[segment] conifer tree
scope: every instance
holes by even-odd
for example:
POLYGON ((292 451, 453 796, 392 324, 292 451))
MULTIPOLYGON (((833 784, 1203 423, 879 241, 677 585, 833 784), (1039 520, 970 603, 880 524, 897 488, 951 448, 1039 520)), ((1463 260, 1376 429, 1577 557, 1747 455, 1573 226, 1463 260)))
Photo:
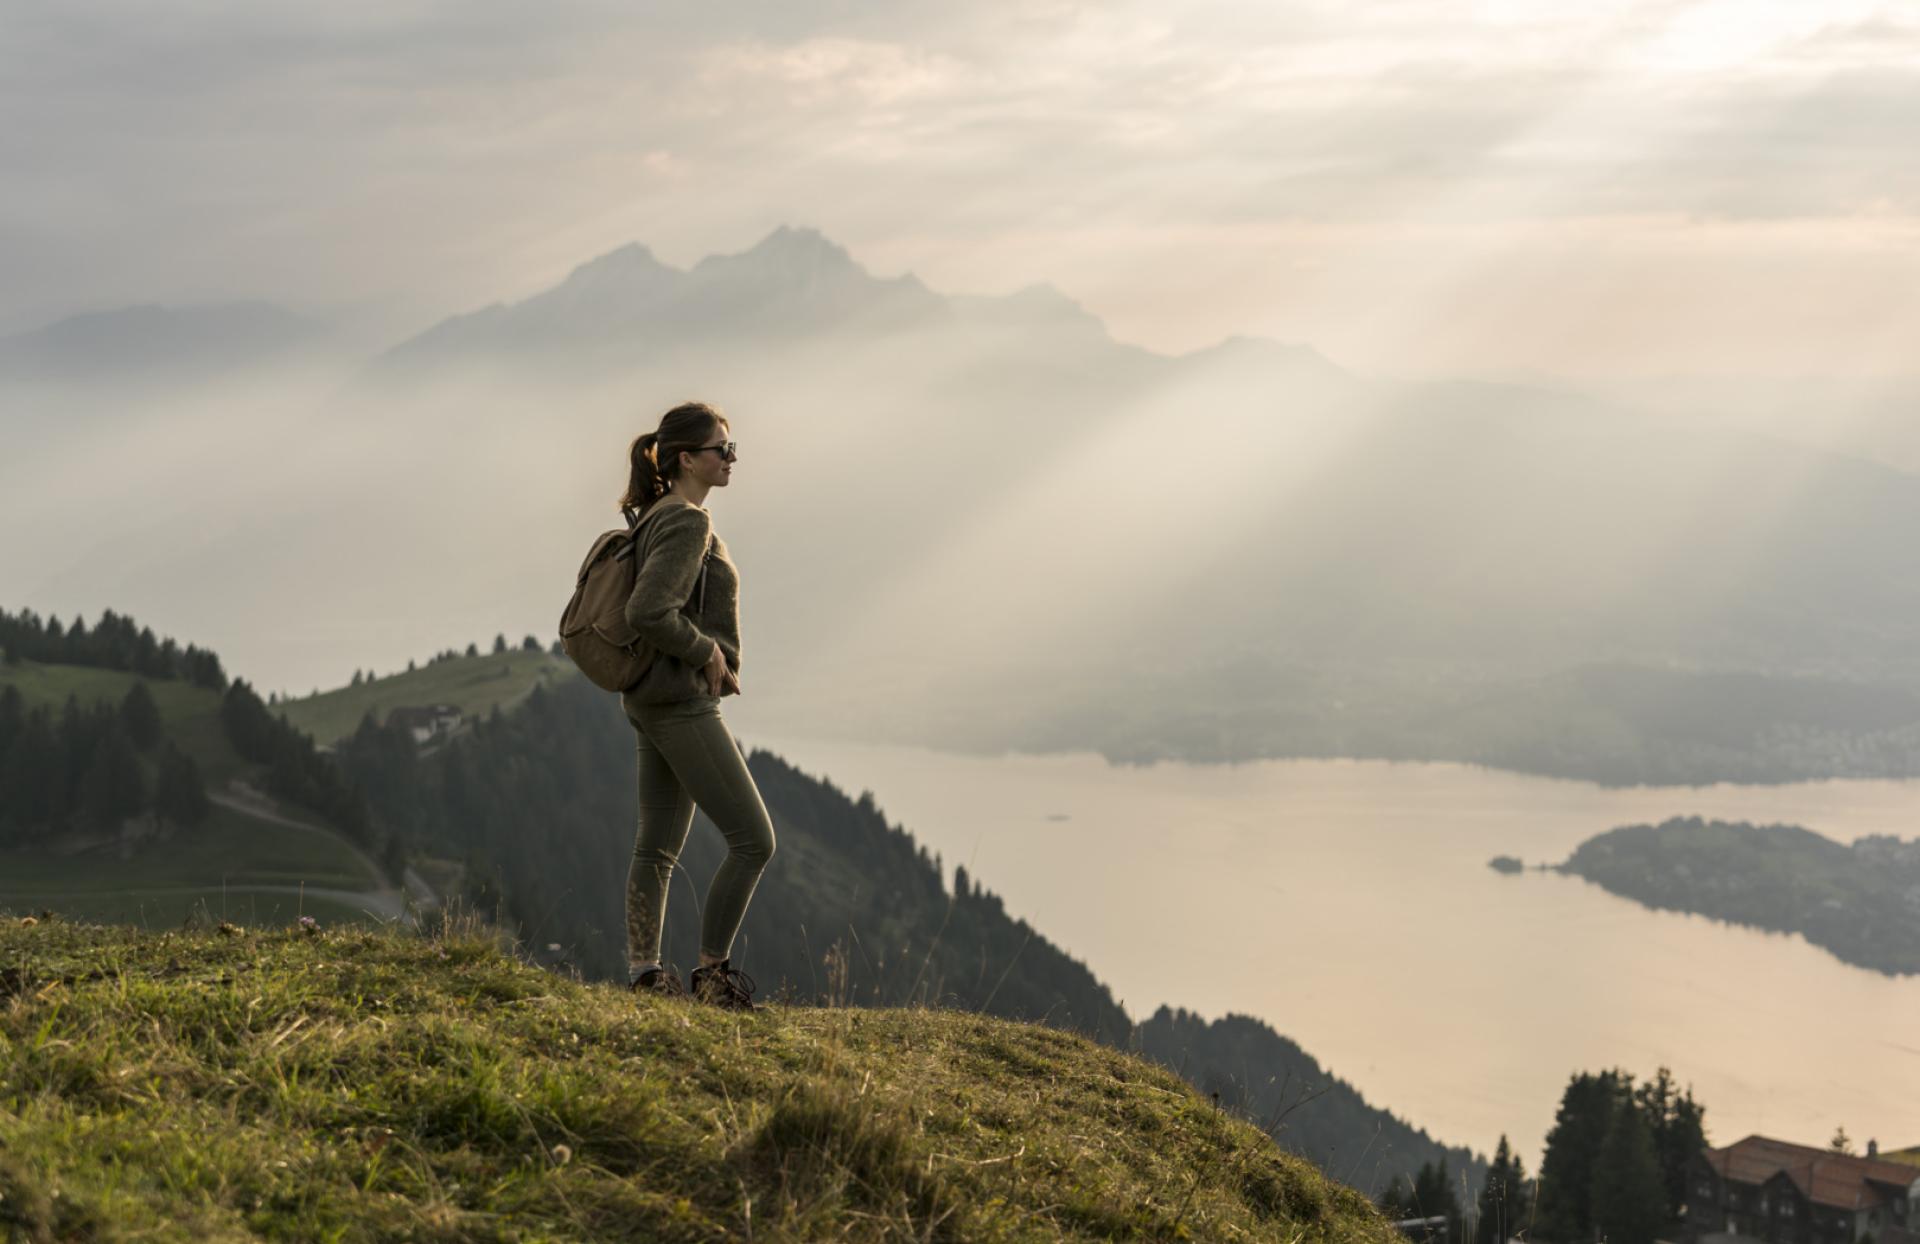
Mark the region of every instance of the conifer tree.
POLYGON ((0 763, 3 763, 14 741, 24 728, 26 715, 23 698, 16 687, 10 684, 0 688, 0 763))
MULTIPOLYGON (((1437 1165, 1431 1162, 1423 1163, 1415 1178, 1411 1203, 1408 1208, 1408 1217, 1444 1219, 1444 1238, 1449 1241, 1460 1241, 1462 1221, 1461 1208, 1452 1188, 1445 1159, 1442 1155, 1437 1165)), ((1442 1232, 1430 1232, 1436 1236, 1442 1232)))
POLYGON ((1555 1125, 1548 1134, 1537 1191, 1537 1225, 1542 1237, 1567 1244, 1581 1244, 1593 1238, 1594 1217, 1591 1196, 1594 1169, 1617 1103, 1627 1095, 1630 1076, 1612 1070, 1596 1074, 1581 1072, 1572 1077, 1556 1113, 1555 1125))
POLYGON ((63 658, 66 663, 75 664, 89 664, 91 637, 86 627, 83 615, 77 615, 66 635, 63 647, 63 658))
POLYGON ((1511 1152, 1507 1138, 1503 1133, 1477 1202, 1477 1216, 1474 1237, 1476 1244, 1503 1244, 1527 1223, 1528 1206, 1524 1165, 1518 1155, 1511 1152))
POLYGON ((163 679, 174 677, 175 673, 170 655, 164 652, 150 627, 142 626, 138 636, 134 669, 146 677, 163 679))
POLYGON ((1594 1168, 1591 1201, 1594 1225, 1610 1244, 1652 1244, 1666 1216, 1666 1194, 1650 1130, 1638 1106, 1630 1099, 1617 1103, 1594 1168))
POLYGON ((465 654, 468 657, 474 657, 479 655, 476 643, 470 642, 466 649, 465 654))
POLYGON ((163 821, 180 826, 198 825, 212 809, 201 777, 194 760, 169 742, 160 760, 154 799, 154 811, 163 821))
POLYGON ((492 650, 493 654, 498 655, 507 652, 507 643, 503 633, 497 633, 492 650))
POLYGON ((149 752, 161 739, 162 723, 158 707, 145 681, 135 681, 122 700, 120 707, 120 717, 128 737, 139 752, 149 752))
POLYGON ((52 766, 45 759, 52 740, 46 735, 45 712, 26 713, 19 690, 10 685, 0 689, 0 845, 27 841, 31 829, 40 824, 44 799, 42 789, 52 766))
POLYGON ((1669 1224, 1681 1220, 1687 1197, 1688 1178, 1693 1158, 1707 1148, 1704 1126, 1704 1108, 1693 1099, 1690 1087, 1683 1092, 1676 1092, 1671 1071, 1662 1065, 1655 1076, 1636 1090, 1635 1097, 1651 1132, 1666 1192, 1666 1219, 1669 1224))
POLYGON ((81 796, 81 811, 87 822, 101 828, 117 827, 123 819, 138 814, 147 806, 145 782, 134 747, 116 714, 99 740, 84 775, 81 796))
POLYGON ((65 766, 49 713, 44 707, 24 715, 0 762, 0 841, 23 844, 39 836, 65 818, 65 766))

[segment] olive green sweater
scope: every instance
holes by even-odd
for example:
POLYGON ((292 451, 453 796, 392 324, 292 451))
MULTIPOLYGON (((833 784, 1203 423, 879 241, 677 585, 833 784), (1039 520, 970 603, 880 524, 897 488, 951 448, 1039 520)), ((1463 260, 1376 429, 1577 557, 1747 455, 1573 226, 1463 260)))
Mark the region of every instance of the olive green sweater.
POLYGON ((740 668, 739 576, 724 543, 712 532, 712 517, 705 508, 670 493, 654 502, 642 541, 641 558, 634 589, 624 610, 627 621, 649 645, 697 670, 709 661, 717 643, 729 667, 737 674, 740 668), (654 515, 654 507, 671 507, 654 515), (704 562, 705 582, 700 582, 704 562))

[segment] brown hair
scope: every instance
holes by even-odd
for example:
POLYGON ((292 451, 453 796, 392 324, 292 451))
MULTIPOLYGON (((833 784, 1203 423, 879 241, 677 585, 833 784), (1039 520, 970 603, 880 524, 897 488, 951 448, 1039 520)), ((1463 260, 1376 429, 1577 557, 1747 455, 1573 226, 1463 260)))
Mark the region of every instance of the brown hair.
POLYGON ((629 450, 630 466, 629 483, 620 503, 621 508, 643 511, 666 493, 668 484, 680 474, 680 452, 700 449, 716 431, 730 426, 719 410, 703 402, 685 402, 665 412, 656 431, 643 434, 634 440, 629 450))

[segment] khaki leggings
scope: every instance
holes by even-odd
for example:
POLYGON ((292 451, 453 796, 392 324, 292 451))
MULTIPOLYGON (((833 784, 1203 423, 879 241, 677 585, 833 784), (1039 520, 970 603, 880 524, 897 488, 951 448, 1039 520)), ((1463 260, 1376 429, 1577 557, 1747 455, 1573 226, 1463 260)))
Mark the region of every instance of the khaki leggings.
POLYGON ((727 958, 757 882, 774 851, 774 827, 746 764, 719 711, 719 696, 705 695, 674 703, 626 707, 636 731, 638 756, 638 832, 629 874, 626 909, 629 965, 659 960, 670 876, 689 832, 696 803, 720 829, 729 851, 714 875, 701 910, 701 952, 714 959, 727 958))

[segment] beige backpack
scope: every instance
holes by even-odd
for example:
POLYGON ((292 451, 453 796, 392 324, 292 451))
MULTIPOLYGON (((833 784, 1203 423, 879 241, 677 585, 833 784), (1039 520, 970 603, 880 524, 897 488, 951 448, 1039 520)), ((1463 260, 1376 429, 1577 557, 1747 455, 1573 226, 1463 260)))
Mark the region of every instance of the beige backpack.
POLYGON ((627 621, 625 611, 635 585, 644 525, 663 508, 657 503, 638 519, 632 510, 622 510, 628 519, 628 527, 603 533, 593 543, 579 571, 574 592, 560 620, 559 635, 566 652, 589 680, 607 691, 624 692, 639 682, 653 661, 656 649, 644 642, 627 621))

